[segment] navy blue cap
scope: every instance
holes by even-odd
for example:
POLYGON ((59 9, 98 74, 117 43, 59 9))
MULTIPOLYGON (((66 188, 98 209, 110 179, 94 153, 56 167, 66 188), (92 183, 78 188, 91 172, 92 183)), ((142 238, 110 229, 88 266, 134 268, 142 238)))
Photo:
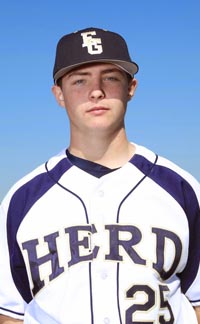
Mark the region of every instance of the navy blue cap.
POLYGON ((53 76, 55 84, 59 78, 60 78, 68 72, 80 66, 90 63, 100 62, 109 63, 116 65, 123 70, 133 77, 138 71, 138 65, 132 61, 129 54, 127 45, 123 37, 116 33, 109 31, 97 28, 90 28, 84 29, 64 36, 60 39, 57 45, 55 63, 53 71, 53 76))

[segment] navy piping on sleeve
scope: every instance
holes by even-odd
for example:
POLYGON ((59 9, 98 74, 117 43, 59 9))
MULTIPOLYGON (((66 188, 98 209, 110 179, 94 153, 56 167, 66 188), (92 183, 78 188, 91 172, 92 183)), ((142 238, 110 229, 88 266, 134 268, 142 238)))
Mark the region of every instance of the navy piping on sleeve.
POLYGON ((65 172, 72 166, 70 162, 66 159, 63 159, 50 171, 53 176, 54 180, 49 176, 48 171, 38 175, 18 189, 13 196, 11 200, 8 212, 7 225, 8 246, 9 250, 10 258, 10 263, 13 279, 18 290, 23 298, 28 304, 32 299, 32 294, 30 290, 28 278, 23 258, 19 247, 17 243, 16 236, 20 224, 27 213, 30 209, 51 187, 55 185, 55 181, 58 181, 65 172))
MULTIPOLYGON (((9 309, 8 309, 1 307, 0 308, 1 310, 14 314, 22 316, 24 316, 24 313, 15 312, 9 309)), ((3 315, 3 314, 2 313, 2 315, 3 315)))

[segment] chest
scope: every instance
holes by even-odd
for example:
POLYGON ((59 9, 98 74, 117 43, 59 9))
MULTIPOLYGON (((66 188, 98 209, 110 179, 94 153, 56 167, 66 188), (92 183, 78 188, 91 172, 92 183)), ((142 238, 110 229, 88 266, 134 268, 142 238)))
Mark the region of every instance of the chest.
POLYGON ((149 179, 140 182, 141 176, 138 172, 137 174, 116 176, 111 175, 98 179, 81 177, 75 181, 68 177, 62 180, 62 188, 56 185, 34 204, 21 224, 17 235, 19 244, 22 248, 22 253, 28 255, 29 263, 35 263, 38 257, 49 253, 56 258, 61 268, 69 268, 84 261, 122 262, 130 266, 137 265, 149 265, 159 273, 167 276, 176 268, 182 269, 187 258, 189 240, 187 219, 183 210, 176 200, 166 191, 149 179))

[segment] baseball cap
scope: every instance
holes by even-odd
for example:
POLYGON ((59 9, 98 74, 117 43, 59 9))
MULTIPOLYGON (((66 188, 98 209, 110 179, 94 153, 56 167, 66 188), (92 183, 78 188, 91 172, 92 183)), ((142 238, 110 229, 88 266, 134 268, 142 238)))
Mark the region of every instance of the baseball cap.
POLYGON ((109 63, 113 64, 119 67, 133 77, 137 73, 139 68, 137 64, 131 60, 126 42, 122 36, 114 32, 97 28, 92 27, 77 31, 73 33, 65 35, 60 39, 57 45, 56 52, 55 62, 53 72, 53 78, 56 85, 58 79, 60 78, 68 72, 80 66, 90 63, 100 62, 109 63))

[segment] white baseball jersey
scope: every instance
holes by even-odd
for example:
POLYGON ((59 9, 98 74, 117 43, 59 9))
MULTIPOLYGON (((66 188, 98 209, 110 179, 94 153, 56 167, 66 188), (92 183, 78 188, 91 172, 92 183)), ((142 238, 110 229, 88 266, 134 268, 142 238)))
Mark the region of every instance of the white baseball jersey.
POLYGON ((104 172, 100 166, 84 160, 78 167, 68 158, 65 151, 54 157, 19 181, 10 191, 1 204, 0 227, 1 235, 0 244, 0 313, 24 320, 24 324, 129 324, 134 323, 159 324, 196 324, 197 322, 192 305, 200 305, 200 187, 198 182, 189 174, 171 162, 155 154, 146 148, 136 145, 136 152, 132 159, 122 167, 111 172, 104 172))

